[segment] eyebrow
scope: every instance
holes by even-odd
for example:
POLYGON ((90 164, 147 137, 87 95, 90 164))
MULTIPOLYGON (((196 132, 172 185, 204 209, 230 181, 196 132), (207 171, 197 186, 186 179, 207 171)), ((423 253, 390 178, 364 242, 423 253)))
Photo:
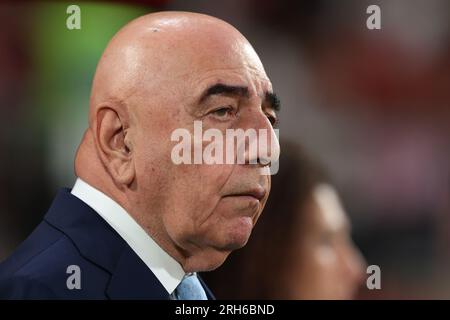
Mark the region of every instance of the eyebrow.
POLYGON ((216 95, 228 95, 237 96, 248 97, 249 95, 249 91, 247 87, 242 86, 238 86, 228 85, 220 83, 218 83, 211 86, 207 89, 205 91, 202 95, 200 99, 200 102, 204 102, 205 100, 211 96, 216 95))
MULTIPOLYGON (((244 97, 249 98, 249 91, 248 87, 242 86, 227 85, 222 83, 217 83, 207 88, 203 94, 201 95, 200 102, 201 103, 211 96, 216 95, 227 95, 244 97)), ((280 100, 276 94, 272 92, 266 92, 264 97, 265 103, 268 103, 270 108, 274 109, 275 111, 279 111, 281 106, 280 100)))
POLYGON ((279 97, 275 94, 276 93, 271 92, 266 92, 265 96, 265 100, 270 104, 271 108, 278 112, 279 110, 280 112, 281 104, 279 97))

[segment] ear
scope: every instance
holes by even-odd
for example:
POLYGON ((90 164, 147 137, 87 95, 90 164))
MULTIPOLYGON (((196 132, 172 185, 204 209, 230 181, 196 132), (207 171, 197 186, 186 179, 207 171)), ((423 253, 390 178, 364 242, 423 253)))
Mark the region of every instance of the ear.
POLYGON ((133 158, 133 150, 127 118, 124 114, 120 115, 118 109, 110 105, 99 106, 97 111, 95 129, 96 129, 95 138, 100 159, 115 183, 119 186, 127 186, 131 184, 135 177, 135 170, 133 158))

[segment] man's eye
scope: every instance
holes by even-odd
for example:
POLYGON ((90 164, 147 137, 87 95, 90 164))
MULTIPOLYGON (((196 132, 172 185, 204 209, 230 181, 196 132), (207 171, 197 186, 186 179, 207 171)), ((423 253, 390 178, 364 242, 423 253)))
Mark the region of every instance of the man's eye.
POLYGON ((226 117, 233 114, 234 109, 230 106, 226 106, 217 109, 211 112, 211 113, 217 117, 222 118, 226 117))

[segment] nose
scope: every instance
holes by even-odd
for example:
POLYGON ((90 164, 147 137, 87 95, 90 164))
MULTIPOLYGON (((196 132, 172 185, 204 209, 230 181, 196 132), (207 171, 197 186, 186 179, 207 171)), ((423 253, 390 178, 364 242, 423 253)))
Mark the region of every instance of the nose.
POLYGON ((254 135, 249 136, 238 146, 239 150, 243 152, 245 156, 245 164, 255 164, 262 167, 270 166, 274 163, 278 161, 280 150, 278 135, 278 129, 274 129, 269 120, 262 110, 253 110, 248 112, 241 124, 243 130, 254 130, 254 135))
POLYGON ((365 259, 357 247, 353 243, 349 243, 349 244, 345 261, 346 274, 347 274, 350 282, 356 287, 360 286, 362 284, 367 266, 365 259))

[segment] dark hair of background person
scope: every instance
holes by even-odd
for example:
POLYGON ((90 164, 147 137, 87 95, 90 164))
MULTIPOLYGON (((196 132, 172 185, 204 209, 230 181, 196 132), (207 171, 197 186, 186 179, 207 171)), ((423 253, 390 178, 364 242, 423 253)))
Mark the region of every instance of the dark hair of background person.
POLYGON ((272 176, 272 185, 269 198, 265 208, 246 246, 239 250, 235 251, 221 267, 214 271, 201 274, 218 299, 275 299, 288 296, 286 279, 282 277, 288 273, 286 269, 293 254, 290 244, 294 242, 298 231, 297 222, 305 212, 304 208, 312 195, 314 187, 318 184, 329 180, 323 169, 310 159, 301 147, 292 142, 285 141, 281 142, 281 151, 278 174, 272 176))

